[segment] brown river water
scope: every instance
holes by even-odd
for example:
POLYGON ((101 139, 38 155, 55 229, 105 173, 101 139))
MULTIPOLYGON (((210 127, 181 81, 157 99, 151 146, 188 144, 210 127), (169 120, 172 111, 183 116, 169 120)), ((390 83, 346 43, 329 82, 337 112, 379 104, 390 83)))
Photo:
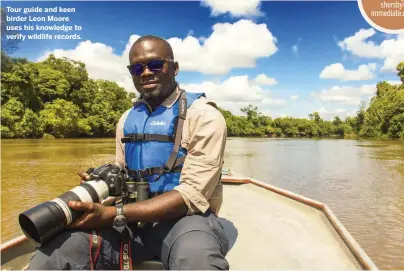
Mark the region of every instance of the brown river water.
MULTIPOLYGON (((225 156, 225 167, 237 172, 328 204, 333 211, 355 239, 380 269, 387 270, 404 269, 404 141, 385 141, 313 139, 276 139, 228 138, 225 156)), ((114 161, 114 139, 102 139, 21 140, 2 140, 1 179, 1 242, 3 243, 22 234, 17 220, 18 214, 44 201, 52 199, 79 184, 78 171, 114 161)))

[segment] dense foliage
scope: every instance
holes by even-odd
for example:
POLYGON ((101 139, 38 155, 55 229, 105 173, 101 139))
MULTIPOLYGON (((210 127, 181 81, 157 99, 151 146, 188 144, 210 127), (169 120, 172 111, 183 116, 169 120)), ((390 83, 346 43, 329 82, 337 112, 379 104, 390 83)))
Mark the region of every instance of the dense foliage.
POLYGON ((84 137, 88 136, 99 137, 115 136, 115 128, 121 114, 131 107, 131 99, 135 97, 134 93, 128 93, 114 82, 90 79, 83 63, 63 58, 57 58, 52 54, 43 62, 33 63, 23 59, 11 58, 2 52, 1 79, 2 88, 1 95, 1 137, 10 138, 71 137, 84 137))
POLYGON ((231 136, 274 136, 297 137, 366 137, 389 138, 399 138, 404 139, 404 61, 397 66, 398 75, 403 83, 399 85, 392 85, 384 81, 377 84, 377 90, 366 109, 365 103, 362 101, 355 117, 349 117, 342 121, 338 116, 331 121, 323 120, 317 111, 309 115, 309 119, 301 118, 284 117, 273 119, 258 112, 258 108, 252 105, 241 109, 247 116, 238 116, 232 115, 229 111, 221 110, 226 120, 228 127, 228 134, 231 136))
MULTIPOLYGON (((81 137, 109 137, 115 135, 115 128, 121 114, 131 107, 131 99, 135 97, 134 93, 128 93, 114 82, 89 79, 84 63, 64 58, 57 58, 52 54, 45 61, 35 63, 19 58, 12 58, 2 52, 1 77, 2 90, 1 95, 1 134, 2 138, 81 137)), ((317 111, 309 115, 309 119, 286 117, 273 119, 260 113, 257 107, 251 105, 241 109, 245 116, 236 116, 225 110, 220 109, 226 119, 229 136, 275 136, 298 137, 328 137, 332 136, 345 137, 357 136, 364 137, 387 137, 404 139, 404 85, 393 86, 386 82, 380 82, 377 86, 377 91, 367 108, 363 102, 355 117, 350 117, 343 120, 336 116, 332 121, 323 120, 317 111)), ((397 65, 398 75, 404 84, 404 63, 397 65)))

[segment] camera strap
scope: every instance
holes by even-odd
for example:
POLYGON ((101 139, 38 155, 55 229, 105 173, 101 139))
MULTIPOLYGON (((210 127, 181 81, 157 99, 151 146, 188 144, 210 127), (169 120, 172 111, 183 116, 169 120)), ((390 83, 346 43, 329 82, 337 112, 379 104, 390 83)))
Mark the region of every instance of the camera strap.
POLYGON ((91 235, 89 235, 90 241, 90 256, 91 270, 94 270, 95 268, 96 262, 100 251, 102 239, 103 238, 99 235, 98 235, 97 231, 93 229, 91 235))
POLYGON ((133 270, 132 265, 130 238, 128 230, 127 225, 125 225, 123 230, 121 233, 122 239, 121 237, 120 257, 120 269, 123 270, 133 270))

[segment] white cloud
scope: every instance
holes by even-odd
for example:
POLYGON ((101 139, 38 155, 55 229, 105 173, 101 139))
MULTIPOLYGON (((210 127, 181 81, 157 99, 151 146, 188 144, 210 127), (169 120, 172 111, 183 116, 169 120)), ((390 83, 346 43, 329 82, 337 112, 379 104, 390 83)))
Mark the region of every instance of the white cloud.
POLYGON ((269 77, 264 74, 260 74, 256 76, 255 81, 257 84, 262 85, 273 85, 278 83, 275 78, 273 78, 269 77))
POLYGON ((211 16, 217 16, 221 14, 230 13, 233 17, 252 16, 261 16, 262 12, 259 9, 260 0, 202 0, 201 2, 202 6, 211 7, 211 16))
POLYGON ((338 113, 342 113, 346 112, 346 109, 342 108, 339 108, 334 111, 338 113))
POLYGON ((368 101, 375 93, 376 89, 376 84, 367 84, 359 87, 347 86, 335 86, 329 89, 326 89, 319 92, 311 92, 311 96, 315 97, 323 101, 334 103, 349 105, 359 105, 362 100, 368 101))
POLYGON ((342 41, 338 41, 338 46, 342 49, 350 52, 357 56, 365 58, 384 58, 380 54, 379 46, 374 43, 375 42, 365 40, 369 38, 376 34, 375 30, 372 28, 368 29, 361 29, 352 36, 346 38, 342 41))
MULTIPOLYGON (((247 20, 241 20, 233 24, 226 23, 214 25, 212 34, 208 37, 203 39, 189 36, 183 40, 178 38, 172 38, 168 39, 173 48, 176 60, 179 61, 180 71, 198 71, 202 73, 213 74, 224 74, 237 67, 254 67, 256 59, 263 57, 269 57, 278 50, 275 44, 276 39, 267 28, 265 24, 256 24, 247 20)), ((131 46, 140 36, 136 35, 132 35, 127 42, 125 49, 122 53, 115 52, 113 48, 105 44, 101 43, 92 42, 88 40, 79 43, 76 48, 69 50, 58 49, 46 52, 36 60, 39 61, 44 60, 48 55, 52 53, 57 57, 67 57, 71 59, 82 61, 85 65, 90 77, 94 79, 102 79, 115 81, 119 85, 123 87, 128 91, 135 91, 131 77, 126 67, 128 64, 128 54, 131 46)))
POLYGON ((337 43, 340 48, 344 51, 349 52, 358 57, 365 58, 381 59, 384 63, 380 70, 380 71, 385 72, 396 72, 396 67, 399 62, 404 61, 404 34, 390 35, 384 40, 379 44, 376 44, 368 39, 374 36, 377 32, 372 28, 368 29, 361 29, 352 36, 348 37, 341 41, 337 43))
POLYGON ((347 117, 356 115, 356 111, 355 110, 351 111, 346 110, 348 109, 343 108, 331 109, 326 109, 324 106, 319 109, 312 112, 318 112, 322 119, 323 119, 331 121, 337 116, 340 117, 341 120, 343 120, 347 117))
POLYGON ((403 84, 403 82, 399 80, 387 80, 389 81, 385 81, 392 85, 399 85, 403 84))
POLYGON ((101 43, 94 43, 90 41, 84 41, 79 43, 75 49, 69 50, 58 49, 46 52, 36 60, 38 61, 42 61, 47 58, 50 53, 54 54, 57 57, 66 57, 70 59, 82 61, 86 66, 86 70, 88 71, 90 78, 97 79, 101 79, 115 81, 119 85, 127 90, 132 92, 136 91, 132 81, 132 79, 126 67, 128 64, 128 55, 131 45, 139 36, 135 35, 130 37, 123 53, 119 55, 115 53, 112 47, 101 43))
POLYGON ((221 107, 232 112, 234 114, 238 115, 242 114, 239 109, 242 107, 246 106, 250 103, 258 107, 259 111, 267 113, 269 108, 286 105, 286 103, 283 99, 279 99, 272 97, 270 91, 262 89, 260 86, 252 84, 247 75, 242 76, 236 76, 230 77, 226 80, 220 83, 208 81, 205 81, 199 84, 182 84, 181 87, 187 91, 192 92, 205 92, 208 98, 213 100, 221 107))
POLYGON ((292 51, 294 55, 298 56, 299 54, 298 49, 298 45, 293 45, 292 47, 292 51))
POLYGON ((212 34, 201 42, 197 37, 189 36, 183 39, 177 38, 171 38, 167 40, 173 48, 176 60, 179 60, 180 69, 187 71, 195 71, 207 74, 225 74, 234 68, 250 68, 254 67, 258 58, 265 57, 269 57, 279 50, 276 45, 277 41, 265 24, 256 24, 248 20, 240 20, 234 24, 226 23, 219 23, 214 25, 212 34))
POLYGON ((366 65, 360 65, 357 70, 346 70, 341 63, 335 63, 325 67, 320 74, 320 78, 325 79, 338 79, 342 81, 353 81, 366 80, 373 79, 375 76, 373 72, 377 67, 376 63, 370 63, 366 65))
POLYGON ((292 100, 298 100, 299 96, 297 95, 293 95, 289 98, 292 100))

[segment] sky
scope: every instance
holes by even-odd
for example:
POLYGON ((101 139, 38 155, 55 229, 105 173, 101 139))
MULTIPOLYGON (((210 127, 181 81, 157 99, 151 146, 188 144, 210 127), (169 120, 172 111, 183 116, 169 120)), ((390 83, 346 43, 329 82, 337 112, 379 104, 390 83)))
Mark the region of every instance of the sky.
MULTIPOLYGON (((57 25, 78 25, 83 29, 64 33, 80 35, 81 39, 55 40, 23 40, 13 57, 25 57, 34 62, 43 60, 51 53, 58 57, 66 57, 84 62, 91 78, 115 81, 129 92, 136 92, 127 69, 129 48, 138 37, 149 34, 166 38, 173 48, 175 60, 179 63, 180 71, 176 79, 182 88, 190 92, 203 92, 220 106, 236 115, 243 115, 240 109, 251 104, 258 107, 259 111, 274 118, 288 116, 303 118, 316 111, 325 119, 331 119, 335 116, 345 117, 355 115, 361 101, 368 103, 375 92, 377 83, 384 80, 396 84, 400 83, 395 68, 400 61, 404 61, 404 34, 395 35, 382 33, 370 26, 362 16, 356 1, 310 1, 205 0, 201 1, 138 1, 110 2, 106 1, 52 2, 19 2, 2 1, 2 7, 23 8, 42 8, 57 7, 74 8, 76 12, 64 13, 24 13, 9 12, 8 16, 21 16, 42 17, 50 15, 69 17, 70 22, 58 22, 57 25)), ((20 31, 25 35, 36 33, 62 34, 64 32, 38 32, 20 31)), ((55 25, 51 22, 24 22, 33 25, 55 25)), ((19 25, 15 21, 9 25, 19 25)))

